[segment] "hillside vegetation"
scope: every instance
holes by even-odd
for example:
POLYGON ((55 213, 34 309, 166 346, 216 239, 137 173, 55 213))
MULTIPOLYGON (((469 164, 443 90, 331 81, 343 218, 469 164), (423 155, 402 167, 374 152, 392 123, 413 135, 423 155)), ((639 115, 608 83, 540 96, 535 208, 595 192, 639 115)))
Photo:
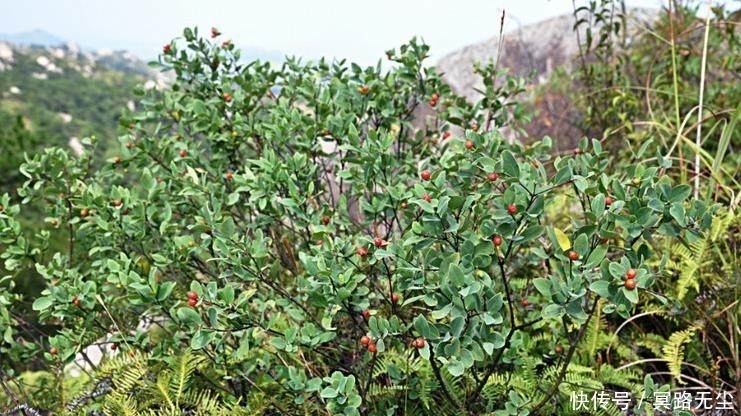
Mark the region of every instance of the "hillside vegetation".
MULTIPOLYGON (((119 415, 608 415, 738 415, 741 402, 741 263, 738 156, 741 109, 736 13, 720 8, 701 21, 694 4, 670 5, 640 36, 625 44, 620 1, 596 0, 574 12, 574 25, 584 34, 573 72, 557 70, 550 81, 534 88, 490 60, 474 67, 484 84, 475 103, 456 93, 426 61, 430 48, 416 39, 386 52, 391 70, 343 62, 287 60, 282 66, 242 61, 239 50, 214 27, 206 34, 192 27, 164 46, 157 65, 175 77, 165 89, 132 88, 137 100, 118 122, 82 138, 79 156, 65 142, 29 153, 13 190, 0 195, 0 379, 0 414, 119 415), (584 133, 566 150, 553 147, 571 137, 529 137, 523 126, 539 116, 538 99, 551 95, 570 107, 584 133)), ((29 102, 14 98, 3 102, 11 122, 3 134, 37 139, 43 125, 30 114, 29 102)), ((51 96, 43 114, 49 121, 74 108, 51 96)), ((100 75, 98 86, 115 76, 100 75)))

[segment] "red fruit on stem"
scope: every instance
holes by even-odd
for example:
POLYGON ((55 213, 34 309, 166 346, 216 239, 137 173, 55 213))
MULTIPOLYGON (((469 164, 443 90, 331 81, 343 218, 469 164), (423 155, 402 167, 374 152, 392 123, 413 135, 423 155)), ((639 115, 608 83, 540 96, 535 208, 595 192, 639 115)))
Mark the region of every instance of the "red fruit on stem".
POLYGON ((213 27, 211 29, 211 37, 214 38, 218 37, 221 33, 220 32, 217 28, 213 27))
POLYGON ((468 150, 472 150, 474 148, 474 144, 473 141, 469 140, 468 139, 465 143, 465 148, 468 150))
POLYGON ((422 199, 429 203, 431 200, 431 196, 428 194, 424 194, 422 199))
POLYGON ((521 301, 521 305, 524 307, 526 307, 530 305, 530 303, 528 299, 522 299, 521 301))
POLYGON ((367 248, 361 246, 356 249, 356 254, 361 257, 365 257, 368 255, 368 251, 367 248))
POLYGON ((452 133, 449 131, 444 131, 442 135, 442 139, 444 140, 450 137, 452 133))
POLYGON ((610 207, 614 201, 612 197, 608 196, 605 199, 605 205, 608 207, 610 207))
POLYGON ((560 355, 561 354, 564 352, 564 348, 560 345, 556 345, 554 348, 554 351, 555 353, 560 355))
POLYGON ((633 279, 637 276, 637 272, 636 270, 631 268, 626 273, 626 279, 633 279))
POLYGON ((188 305, 192 307, 196 307, 198 300, 196 299, 188 299, 188 305))
POLYGON ((330 223, 331 219, 330 217, 325 215, 324 217, 323 215, 321 222, 323 223, 321 224, 328 225, 330 223))
POLYGON ((366 335, 363 335, 360 339, 360 341, 359 341, 361 345, 368 346, 371 344, 371 338, 366 335))
POLYGON ((575 261, 579 260, 580 256, 578 252, 571 250, 573 251, 569 251, 568 256, 568 257, 571 261, 575 261))
POLYGON ((397 303, 399 300, 399 295, 396 293, 392 293, 391 298, 392 303, 397 303))
POLYGON ((229 171, 225 174, 225 178, 228 180, 233 180, 234 174, 233 176, 233 172, 229 171))
POLYGON ((421 172, 420 176, 423 180, 428 181, 431 179, 431 172, 427 170, 421 172))
POLYGON ((582 150, 580 148, 576 148, 573 150, 573 154, 576 155, 578 155, 582 153, 582 150))
POLYGON ((179 153, 180 157, 182 158, 186 157, 187 153, 187 150, 185 149, 181 149, 179 153))
POLYGON ((492 238, 492 242, 496 247, 500 247, 503 241, 501 237, 502 236, 496 235, 492 238))
POLYGON ((57 355, 58 351, 57 348, 53 347, 49 349, 49 353, 52 355, 57 355))
POLYGON ((515 215, 517 212, 517 206, 514 204, 509 204, 507 208, 507 212, 511 215, 515 215))
POLYGON ((625 288, 629 290, 633 290, 636 288, 637 284, 635 279, 633 278, 629 278, 625 280, 624 284, 625 288))
POLYGON ((365 309, 361 311, 361 316, 366 320, 368 320, 370 318, 371 314, 369 310, 365 309))
POLYGON ((494 172, 492 172, 487 175, 488 180, 493 182, 494 181, 498 180, 498 173, 494 172))
POLYGON ((192 291, 188 291, 190 292, 187 292, 187 298, 189 299, 193 299, 197 300, 199 297, 199 296, 196 292, 192 291))
POLYGON ((118 199, 116 200, 114 200, 113 204, 115 207, 119 207, 122 206, 122 200, 118 199))
POLYGON ((387 245, 387 241, 386 243, 382 238, 378 237, 377 236, 374 240, 374 243, 375 247, 379 248, 384 247, 387 245))
POLYGON ((417 349, 420 349, 424 347, 425 346, 425 342, 424 338, 420 337, 417 337, 413 342, 413 347, 417 349))
POLYGON ((367 350, 371 353, 376 353, 377 351, 377 349, 376 344, 372 343, 367 346, 367 350))

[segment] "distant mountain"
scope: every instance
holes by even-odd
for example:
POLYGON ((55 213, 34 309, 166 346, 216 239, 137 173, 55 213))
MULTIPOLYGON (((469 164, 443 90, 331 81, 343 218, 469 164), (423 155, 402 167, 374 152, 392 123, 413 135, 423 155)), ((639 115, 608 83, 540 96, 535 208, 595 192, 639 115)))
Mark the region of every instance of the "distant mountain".
POLYGON ((25 45, 32 46, 30 45, 45 46, 58 46, 67 43, 67 41, 43 30, 34 30, 32 31, 24 32, 12 34, 0 33, 0 41, 4 41, 18 45, 25 45))
POLYGON ((56 46, 42 46, 37 43, 21 44, 0 41, 0 170, 5 176, 0 179, 0 193, 11 191, 20 179, 17 168, 24 159, 23 152, 34 153, 47 146, 61 146, 79 150, 80 138, 94 136, 100 138, 100 155, 109 155, 119 150, 117 138, 122 131, 119 120, 129 112, 137 109, 134 91, 138 85, 146 89, 165 88, 169 82, 167 75, 152 69, 131 53, 123 51, 85 52, 73 43, 63 43, 56 46))

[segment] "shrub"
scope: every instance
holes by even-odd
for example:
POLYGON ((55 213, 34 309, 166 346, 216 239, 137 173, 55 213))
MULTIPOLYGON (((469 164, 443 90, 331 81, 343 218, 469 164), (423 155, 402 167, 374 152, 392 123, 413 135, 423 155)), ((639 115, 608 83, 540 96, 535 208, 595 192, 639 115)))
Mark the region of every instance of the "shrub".
MULTIPOLYGON (((576 381, 598 390, 617 385, 635 395, 653 387, 651 380, 603 366, 601 374, 572 362, 595 313, 629 317, 641 297, 665 298, 651 290, 659 270, 646 266, 661 238, 695 241, 710 222, 712 210, 700 201, 687 202, 690 186, 675 185, 654 166, 644 163, 613 173, 600 141, 582 139, 578 152, 552 156, 549 137, 528 146, 505 141, 497 132, 483 130, 506 106, 467 106, 443 84, 435 71, 422 65, 429 49, 415 41, 387 53, 394 64, 392 71, 322 61, 305 64, 291 58, 279 70, 260 62, 242 63, 232 43, 200 38, 195 30, 186 29, 183 38, 166 46, 160 62, 178 76, 170 90, 141 97, 145 109, 122 122, 121 155, 94 171, 89 159, 97 140, 87 139, 88 157, 74 158, 62 149, 50 149, 27 160, 20 205, 3 196, 0 230, 6 269, 12 273, 33 266, 46 280, 46 288, 32 304, 51 337, 34 335, 4 309, 22 300, 1 294, 2 371, 14 377, 14 365, 43 353, 47 369, 65 380, 65 367, 83 347, 104 337, 122 353, 105 372, 94 374, 96 384, 104 377, 127 387, 129 397, 117 390, 117 412, 161 411, 190 405, 176 400, 184 389, 209 392, 208 400, 255 414, 403 414, 490 412, 499 415, 574 413, 567 406, 576 381), (45 230, 28 236, 14 219, 25 204, 38 199, 49 203, 45 230), (432 127, 416 128, 412 121, 415 106, 435 100, 432 127), (70 242, 64 252, 46 252, 47 239, 61 233, 70 242), (136 329, 142 315, 162 318, 159 329, 136 329), (169 380, 181 380, 180 390, 162 387, 159 400, 151 400, 152 386, 168 385, 169 380), (141 359, 153 368, 170 368, 165 380, 142 366, 141 359), (636 288, 625 287, 625 275, 633 267, 636 288), (448 137, 453 125, 468 129, 448 137), (187 349, 189 360, 173 359, 187 349), (140 356, 135 365, 124 357, 140 356)), ((60 381, 45 399, 47 406, 61 408, 78 392, 60 381)), ((102 400, 85 393, 85 410, 102 400)), ((490 86, 487 103, 497 99, 490 86)))

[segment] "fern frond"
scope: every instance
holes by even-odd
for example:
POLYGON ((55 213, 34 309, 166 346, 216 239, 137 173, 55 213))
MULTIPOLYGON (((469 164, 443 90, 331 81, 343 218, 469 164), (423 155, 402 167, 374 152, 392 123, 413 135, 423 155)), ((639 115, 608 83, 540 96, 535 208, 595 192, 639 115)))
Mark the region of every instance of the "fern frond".
POLYGON ((680 384, 684 384, 680 377, 682 364, 684 361, 684 344, 693 338, 694 335, 698 328, 697 326, 693 326, 683 331, 678 331, 672 334, 662 349, 662 359, 666 361, 671 374, 680 384))

